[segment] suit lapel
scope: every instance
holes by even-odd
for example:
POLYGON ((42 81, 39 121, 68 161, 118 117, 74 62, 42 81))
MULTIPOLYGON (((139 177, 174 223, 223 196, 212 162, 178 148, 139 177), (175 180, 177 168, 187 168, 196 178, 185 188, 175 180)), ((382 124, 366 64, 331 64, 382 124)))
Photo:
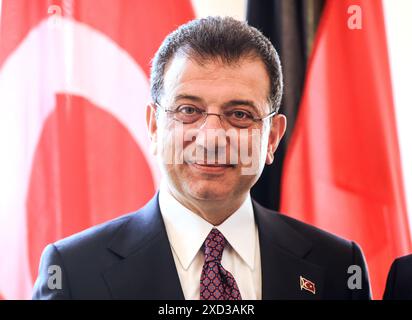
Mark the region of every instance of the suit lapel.
MULTIPOLYGON (((158 203, 158 193, 146 206, 134 214, 119 230, 108 246, 109 250, 119 256, 120 260, 102 274, 114 299, 163 299, 180 300, 184 297, 165 228, 158 203)), ((324 272, 322 268, 307 261, 303 258, 311 251, 312 245, 284 221, 279 214, 271 212, 253 201, 255 216, 258 227, 261 258, 262 278, 262 299, 266 300, 277 299, 322 299, 324 272), (301 277, 315 285, 315 293, 313 293, 307 285, 302 287, 301 277)))
POLYGON ((253 202, 256 221, 258 226, 261 257, 262 279, 262 299, 266 300, 279 299, 321 299, 323 292, 324 273, 322 268, 307 261, 303 258, 311 251, 312 244, 290 226, 281 218, 280 214, 274 213, 254 202, 253 202))
POLYGON ((109 288, 114 299, 169 299, 173 300, 184 299, 183 291, 181 287, 166 231, 158 203, 158 193, 144 208, 133 214, 127 223, 120 229, 112 240, 108 248, 112 252, 119 256, 121 260, 110 268, 104 272, 103 276, 109 288))

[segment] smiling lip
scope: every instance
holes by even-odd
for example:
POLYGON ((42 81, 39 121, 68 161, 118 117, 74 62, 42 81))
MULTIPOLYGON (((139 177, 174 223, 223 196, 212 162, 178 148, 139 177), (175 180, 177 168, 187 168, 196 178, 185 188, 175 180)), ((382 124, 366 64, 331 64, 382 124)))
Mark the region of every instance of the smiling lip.
POLYGON ((187 163, 191 166, 201 171, 211 173, 219 173, 223 172, 227 169, 235 167, 233 166, 235 165, 221 164, 209 164, 191 163, 187 163))

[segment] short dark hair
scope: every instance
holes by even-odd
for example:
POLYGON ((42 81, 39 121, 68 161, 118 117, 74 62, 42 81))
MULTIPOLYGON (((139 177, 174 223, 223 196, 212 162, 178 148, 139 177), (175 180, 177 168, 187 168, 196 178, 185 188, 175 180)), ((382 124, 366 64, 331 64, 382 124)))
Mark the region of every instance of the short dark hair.
POLYGON ((159 102, 162 92, 164 84, 164 73, 168 62, 173 58, 176 53, 181 52, 200 61, 206 61, 212 59, 219 58, 224 63, 230 64, 236 62, 241 58, 247 56, 260 58, 264 63, 268 73, 270 81, 270 91, 268 99, 272 109, 277 111, 280 105, 283 89, 283 83, 281 66, 279 57, 274 47, 269 40, 260 31, 244 22, 236 20, 230 17, 221 17, 217 16, 213 17, 202 18, 193 20, 181 26, 167 36, 156 53, 152 62, 150 82, 151 90, 151 95, 154 102, 159 102))

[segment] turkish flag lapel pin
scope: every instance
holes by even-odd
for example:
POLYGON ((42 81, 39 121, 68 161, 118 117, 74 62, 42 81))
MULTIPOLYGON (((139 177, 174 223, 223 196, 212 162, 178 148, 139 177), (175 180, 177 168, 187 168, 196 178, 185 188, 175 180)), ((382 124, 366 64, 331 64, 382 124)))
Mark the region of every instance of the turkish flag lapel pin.
POLYGON ((301 276, 300 277, 300 286, 301 290, 305 290, 311 292, 312 294, 316 294, 316 288, 315 283, 301 276))

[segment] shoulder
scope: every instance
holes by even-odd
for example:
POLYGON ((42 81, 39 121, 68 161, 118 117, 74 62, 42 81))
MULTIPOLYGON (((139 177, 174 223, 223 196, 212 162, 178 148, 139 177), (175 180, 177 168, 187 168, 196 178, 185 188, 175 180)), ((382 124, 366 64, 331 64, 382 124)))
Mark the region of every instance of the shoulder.
POLYGON ((123 215, 117 218, 95 226, 48 245, 44 250, 40 260, 38 276, 33 291, 33 299, 63 299, 95 297, 101 299, 109 299, 110 295, 102 276, 109 269, 124 258, 125 254, 139 248, 151 237, 156 237, 159 229, 159 216, 156 196, 142 208, 137 211, 123 215), (50 268, 61 274, 62 290, 53 290, 49 288, 50 268))
POLYGON ((397 258, 393 263, 391 267, 391 268, 395 274, 396 272, 397 281, 404 283, 404 284, 407 283, 412 295, 412 254, 409 255, 397 258))
MULTIPOLYGON (((295 257, 296 264, 296 268, 300 270, 304 270, 306 265, 315 266, 320 270, 323 275, 324 291, 324 298, 331 299, 370 299, 370 292, 367 267, 360 247, 354 242, 283 214, 263 207, 254 203, 259 231, 264 239, 269 239, 269 241, 282 249, 286 253, 295 257), (351 274, 356 274, 357 286, 360 290, 351 290, 348 286, 348 279, 351 274)), ((264 250, 273 250, 272 246, 266 245, 264 250)))
POLYGON ((387 279, 384 297, 385 300, 400 299, 412 299, 412 254, 405 256, 395 259, 391 266, 387 279))
POLYGON ((69 252, 73 251, 78 252, 82 251, 86 252, 99 252, 102 248, 106 251, 110 247, 114 240, 121 243, 127 241, 137 242, 144 240, 145 236, 150 235, 152 231, 159 230, 159 216, 158 197, 157 193, 146 205, 136 211, 122 215, 122 216, 95 226, 53 243, 57 250, 61 252, 69 252))
POLYGON ((112 240, 138 213, 133 212, 95 226, 94 226, 48 245, 43 251, 40 264, 45 266, 56 265, 60 266, 64 271, 71 275, 78 275, 82 273, 95 274, 107 268, 119 258, 115 253, 108 249, 112 240))
POLYGON ((268 209, 256 204, 258 223, 260 225, 259 230, 263 232, 265 237, 270 238, 281 247, 303 258, 309 262, 324 267, 332 273, 338 272, 347 274, 349 268, 354 265, 359 266, 367 275, 367 270, 366 263, 361 248, 353 241, 344 238, 314 226, 298 220, 281 213, 268 209))
POLYGON ((281 213, 277 213, 280 219, 281 219, 296 230, 303 236, 310 240, 315 245, 325 245, 333 247, 337 247, 349 249, 352 249, 352 244, 353 242, 340 236, 334 234, 310 224, 303 222, 281 213))
POLYGON ((411 273, 412 275, 412 254, 398 258, 394 261, 394 264, 398 265, 398 266, 409 270, 411 273))
POLYGON ((339 248, 351 254, 354 245, 357 246, 353 241, 344 238, 310 224, 301 221, 279 212, 268 209, 256 203, 255 207, 261 212, 261 216, 265 217, 265 223, 282 224, 283 228, 289 230, 289 233, 296 232, 302 238, 310 242, 313 246, 322 248, 327 250, 331 250, 335 248, 339 248))
POLYGON ((43 251, 39 265, 38 276, 33 289, 33 299, 70 299, 74 297, 79 297, 100 285, 100 272, 112 264, 117 259, 114 255, 106 249, 108 242, 131 217, 133 213, 118 218, 88 229, 56 242, 48 245, 43 251), (57 291, 49 287, 50 272, 57 272, 56 275, 60 274, 61 283, 57 291), (88 289, 78 289, 83 287, 86 284, 88 289))
POLYGON ((396 274, 398 282, 407 283, 410 289, 411 293, 412 296, 412 254, 409 255, 397 258, 393 263, 392 267, 391 268, 396 274))
POLYGON ((110 241, 122 227, 124 225, 134 216, 138 214, 138 211, 136 211, 131 213, 125 214, 119 217, 91 227, 62 239, 57 241, 53 244, 56 249, 60 252, 66 252, 72 250, 78 250, 82 248, 86 251, 93 251, 93 249, 97 249, 100 247, 106 247, 110 241))

